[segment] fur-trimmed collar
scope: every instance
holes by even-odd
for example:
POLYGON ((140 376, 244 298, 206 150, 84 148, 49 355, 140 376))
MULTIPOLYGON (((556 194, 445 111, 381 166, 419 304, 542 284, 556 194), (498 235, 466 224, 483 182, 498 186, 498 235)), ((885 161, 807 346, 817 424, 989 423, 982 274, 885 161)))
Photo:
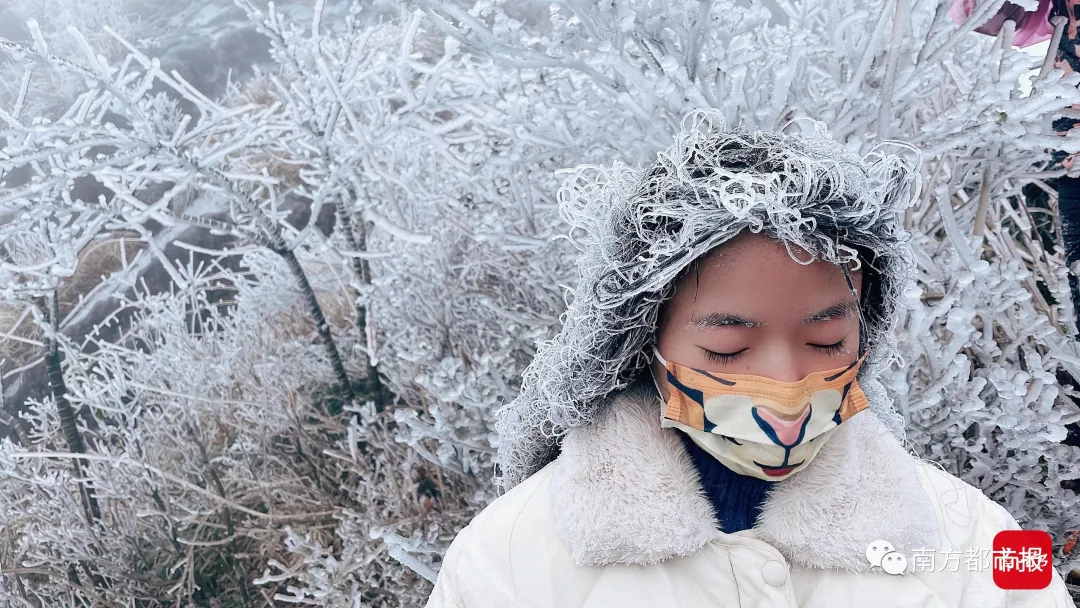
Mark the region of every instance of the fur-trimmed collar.
MULTIPOLYGON (((660 405, 654 388, 639 381, 616 394, 595 423, 568 430, 553 469, 550 486, 557 528, 579 565, 647 564, 695 552, 710 541, 723 537, 692 463, 674 429, 660 427, 660 405)), ((777 482, 765 499, 755 529, 736 533, 752 536, 775 546, 790 563, 813 568, 869 571, 866 548, 874 540, 885 539, 908 558, 908 571, 913 567, 912 549, 938 547, 936 512, 918 477, 915 460, 868 409, 842 423, 805 469, 777 482)))

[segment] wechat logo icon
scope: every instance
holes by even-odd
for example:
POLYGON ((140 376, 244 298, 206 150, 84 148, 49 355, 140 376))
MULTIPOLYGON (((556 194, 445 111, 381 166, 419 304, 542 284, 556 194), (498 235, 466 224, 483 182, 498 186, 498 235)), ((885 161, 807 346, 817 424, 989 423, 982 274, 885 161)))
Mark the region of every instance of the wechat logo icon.
POLYGON ((873 566, 881 567, 884 572, 893 575, 900 575, 905 572, 907 565, 906 557, 902 554, 896 551, 893 545, 889 542, 885 540, 877 540, 870 543, 867 548, 865 554, 872 567, 873 566))

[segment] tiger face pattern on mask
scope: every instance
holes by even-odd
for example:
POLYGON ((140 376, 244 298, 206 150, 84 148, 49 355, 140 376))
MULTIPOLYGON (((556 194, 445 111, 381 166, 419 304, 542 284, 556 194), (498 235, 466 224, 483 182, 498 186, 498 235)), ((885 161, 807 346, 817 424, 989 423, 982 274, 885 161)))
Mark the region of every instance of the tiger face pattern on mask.
POLYGON ((848 366, 811 373, 797 382, 782 382, 763 376, 744 374, 719 374, 682 365, 664 360, 654 346, 653 351, 666 368, 668 384, 673 388, 662 410, 661 426, 679 428, 700 446, 735 472, 773 481, 785 478, 806 466, 838 425, 870 406, 856 379, 857 373, 865 359, 865 354, 848 366))

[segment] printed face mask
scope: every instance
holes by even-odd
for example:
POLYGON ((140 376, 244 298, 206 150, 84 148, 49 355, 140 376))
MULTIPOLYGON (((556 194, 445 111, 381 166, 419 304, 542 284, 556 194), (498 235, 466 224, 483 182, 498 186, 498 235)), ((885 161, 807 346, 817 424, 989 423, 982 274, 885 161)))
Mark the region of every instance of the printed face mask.
POLYGON ((699 446, 735 472, 771 481, 781 480, 806 467, 838 425, 870 405, 856 380, 857 372, 865 358, 865 354, 849 366, 812 373, 798 382, 781 382, 764 376, 712 373, 665 360, 653 346, 654 354, 665 366, 671 391, 662 413, 661 426, 665 428, 675 427, 686 433, 699 446))

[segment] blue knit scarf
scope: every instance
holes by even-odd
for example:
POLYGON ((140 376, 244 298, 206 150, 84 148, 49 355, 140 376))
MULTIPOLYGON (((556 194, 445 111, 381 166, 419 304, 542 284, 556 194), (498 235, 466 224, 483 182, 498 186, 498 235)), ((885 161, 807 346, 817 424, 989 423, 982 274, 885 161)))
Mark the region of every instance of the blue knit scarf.
POLYGON ((764 480, 732 471, 695 443, 684 432, 677 432, 686 447, 687 452, 694 464, 705 492, 712 506, 721 530, 727 534, 754 527, 761 506, 769 490, 777 482, 764 480))

